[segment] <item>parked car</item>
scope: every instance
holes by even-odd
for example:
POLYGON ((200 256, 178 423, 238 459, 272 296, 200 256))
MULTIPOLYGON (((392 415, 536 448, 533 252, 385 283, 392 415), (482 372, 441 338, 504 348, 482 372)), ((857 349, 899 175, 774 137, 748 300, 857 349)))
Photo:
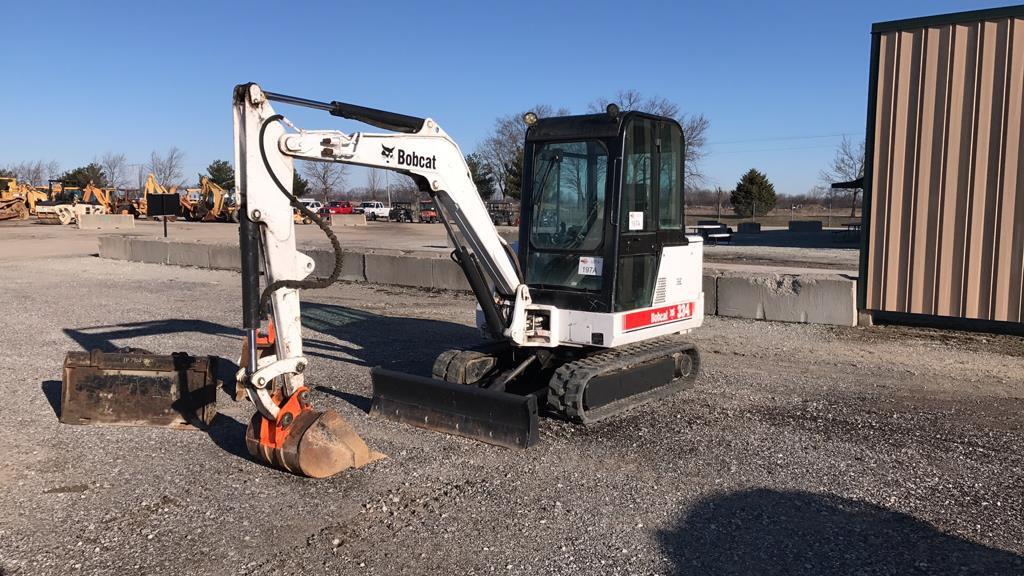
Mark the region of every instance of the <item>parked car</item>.
POLYGON ((354 210, 350 201, 330 201, 320 210, 320 214, 324 215, 343 214, 353 214, 354 210))
POLYGON ((319 213, 324 206, 320 201, 314 199, 308 198, 299 198, 299 202, 303 204, 306 208, 315 213, 319 213))
POLYGON ((419 222, 424 223, 436 223, 440 221, 437 210, 433 203, 420 203, 419 222))
POLYGON ((395 205, 389 210, 388 221, 402 222, 406 222, 410 223, 413 222, 413 215, 412 210, 408 207, 395 205))
POLYGON ((389 219, 391 208, 383 203, 378 201, 364 201, 359 206, 354 208, 354 213, 365 213, 367 220, 374 220, 381 219, 385 220, 389 219))

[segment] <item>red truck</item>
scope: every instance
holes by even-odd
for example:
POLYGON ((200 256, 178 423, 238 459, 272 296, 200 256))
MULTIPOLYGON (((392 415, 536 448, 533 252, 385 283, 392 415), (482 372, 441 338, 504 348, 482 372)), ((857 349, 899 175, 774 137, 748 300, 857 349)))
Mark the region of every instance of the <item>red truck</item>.
POLYGON ((348 214, 353 214, 353 207, 349 201, 331 201, 319 211, 321 215, 348 214))

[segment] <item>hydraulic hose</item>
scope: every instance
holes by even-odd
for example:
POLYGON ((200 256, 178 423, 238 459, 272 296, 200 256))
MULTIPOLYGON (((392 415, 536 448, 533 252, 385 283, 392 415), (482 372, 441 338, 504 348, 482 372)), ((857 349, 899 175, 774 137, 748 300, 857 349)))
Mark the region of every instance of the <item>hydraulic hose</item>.
POLYGON ((274 291, 282 288, 297 289, 320 289, 328 287, 338 279, 342 270, 343 258, 342 248, 338 239, 329 226, 315 213, 302 204, 279 180, 269 162, 265 148, 264 139, 267 126, 271 123, 283 119, 283 115, 275 114, 265 120, 261 126, 259 136, 259 149, 264 166, 273 181, 282 193, 289 199, 291 206, 313 222, 323 231, 330 241, 334 252, 334 268, 328 277, 321 279, 289 280, 277 280, 266 286, 260 296, 259 309, 261 315, 266 316, 270 299, 274 291))

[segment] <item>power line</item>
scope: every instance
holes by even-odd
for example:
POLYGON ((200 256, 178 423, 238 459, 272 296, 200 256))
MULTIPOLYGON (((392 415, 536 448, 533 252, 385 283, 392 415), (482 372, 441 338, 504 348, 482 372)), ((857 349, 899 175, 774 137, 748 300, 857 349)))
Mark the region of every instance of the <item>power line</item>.
POLYGON ((830 138, 859 135, 863 134, 863 131, 853 131, 828 134, 793 136, 771 137, 711 142, 707 144, 711 146, 715 145, 744 143, 795 140, 804 140, 830 138))
POLYGON ((820 149, 833 148, 833 144, 819 144, 819 145, 784 147, 779 147, 755 149, 733 150, 719 151, 711 150, 707 151, 707 155, 715 155, 736 154, 747 153, 787 151, 803 150, 820 149))

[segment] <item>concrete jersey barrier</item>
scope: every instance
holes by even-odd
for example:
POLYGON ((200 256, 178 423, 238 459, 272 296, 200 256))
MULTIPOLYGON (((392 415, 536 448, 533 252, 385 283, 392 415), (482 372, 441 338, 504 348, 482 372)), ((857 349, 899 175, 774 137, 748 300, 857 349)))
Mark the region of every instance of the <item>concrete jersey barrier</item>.
POLYGON ((82 214, 77 217, 77 224, 79 229, 94 229, 98 230, 111 229, 135 229, 135 220, 133 216, 128 214, 82 214))
MULTIPOLYGON (((705 314, 739 318, 849 326, 857 326, 856 279, 849 275, 826 270, 799 270, 792 273, 774 272, 768 268, 753 270, 705 265, 703 280, 705 314)), ((344 251, 340 280, 433 289, 469 291, 469 286, 459 266, 443 252, 412 252, 396 250, 370 250, 364 252, 344 251)), ((240 267, 239 248, 233 245, 147 239, 111 235, 99 237, 101 257, 129 261, 239 271, 240 267)), ((314 248, 305 251, 315 262, 314 276, 323 278, 329 275, 335 263, 332 251, 314 248)))

